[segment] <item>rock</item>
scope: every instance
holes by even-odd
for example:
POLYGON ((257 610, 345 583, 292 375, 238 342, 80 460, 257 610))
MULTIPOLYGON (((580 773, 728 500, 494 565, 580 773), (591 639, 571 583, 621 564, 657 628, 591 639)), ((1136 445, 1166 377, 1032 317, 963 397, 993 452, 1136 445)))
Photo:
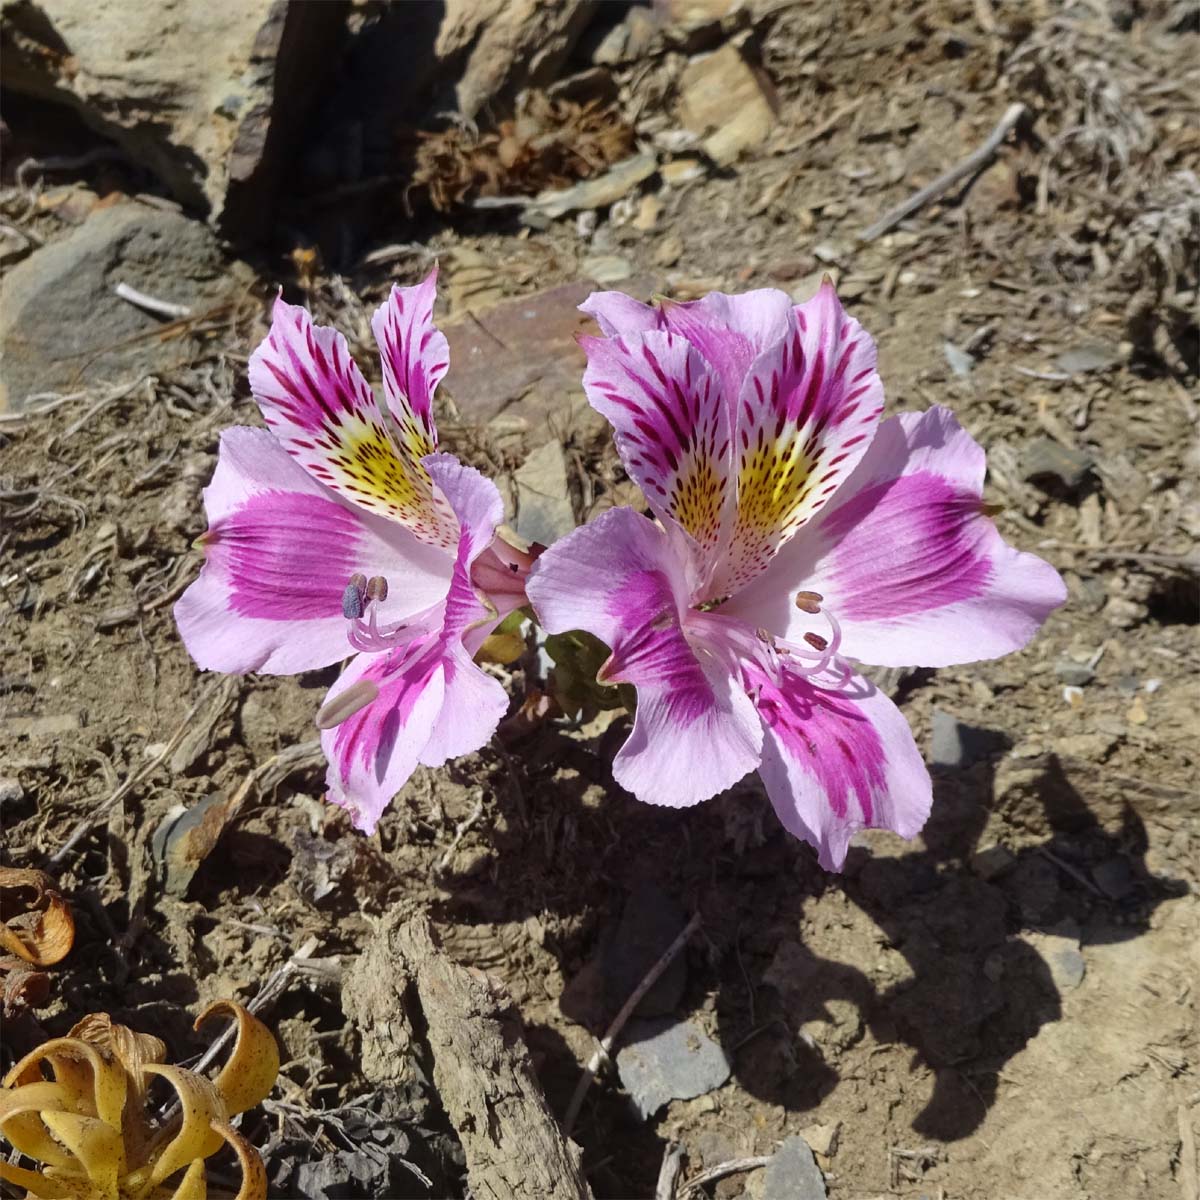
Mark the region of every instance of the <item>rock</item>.
POLYGON ((557 79, 560 67, 595 13, 588 0, 559 0, 549 5, 540 0, 446 0, 444 16, 433 51, 444 72, 463 62, 455 89, 459 109, 466 117, 475 117, 484 107, 513 100, 517 91, 524 86, 545 86, 557 79))
POLYGON ((827 1193, 823 1176, 814 1158, 813 1151, 803 1137, 793 1136, 783 1143, 765 1167, 761 1189, 762 1200, 825 1200, 827 1193))
POLYGON ((633 273, 633 266, 627 258, 616 255, 597 254, 585 257, 580 265, 586 275, 597 283, 607 286, 628 279, 633 273))
POLYGON ((84 722, 79 714, 69 713, 38 716, 5 716, 5 731, 13 737, 27 737, 33 740, 61 737, 73 733, 82 728, 84 722))
POLYGON ((1111 343, 1099 342, 1088 342, 1072 348, 1058 355, 1053 361, 1056 369, 1071 375, 1106 370, 1122 362, 1122 354, 1118 346, 1111 343))
POLYGON ((156 174, 182 204, 214 218, 225 236, 250 239, 270 228, 275 193, 309 120, 313 101, 337 59, 335 52, 350 5, 339 0, 290 5, 269 0, 128 0, 116 5, 86 0, 4 0, 6 30, 0 62, 6 88, 72 107, 86 122, 156 174))
POLYGON ((1077 930, 1059 926, 1052 930, 1025 933, 1020 935, 1021 940, 1032 946, 1046 964, 1055 985, 1060 991, 1076 989, 1081 983, 1086 973, 1086 963, 1080 951, 1077 930))
POLYGON ((1054 664, 1055 675, 1066 685, 1076 687, 1082 687, 1091 682, 1095 674, 1094 670, 1085 663, 1076 663, 1069 660, 1060 660, 1054 664))
POLYGON ((1128 859, 1122 856, 1114 856, 1096 865, 1090 872, 1095 883, 1106 896, 1115 901, 1126 900, 1137 888, 1137 876, 1128 859))
POLYGON ((528 541, 549 545, 572 530, 576 524, 569 494, 565 459, 561 443, 556 440, 547 443, 532 453, 514 475, 517 508, 516 527, 518 533, 528 541))
POLYGON ((1023 481, 1033 483, 1044 488, 1047 483, 1057 486, 1069 492, 1076 490, 1083 482, 1093 465, 1091 457, 1082 451, 1065 447, 1060 442, 1048 437, 1039 437, 1030 441, 1022 454, 1020 462, 1020 474, 1023 481))
POLYGON ((630 1022, 626 1029, 626 1045, 617 1053, 617 1068, 622 1083, 643 1118, 651 1116, 672 1099, 690 1099, 710 1092, 727 1081, 732 1070, 722 1048, 692 1022, 676 1022, 672 1017, 630 1022))
POLYGON ((218 242, 205 226, 175 213, 131 202, 93 213, 85 224, 64 239, 42 247, 10 271, 0 285, 0 410, 21 408, 27 395, 111 381, 125 382, 188 358, 187 340, 161 341, 154 335, 164 321, 117 297, 113 290, 118 281, 163 300, 201 312, 234 293, 218 242))
MULTIPOLYGON (((946 340, 943 344, 943 350, 948 364, 955 375, 959 377, 968 377, 976 364, 973 356, 953 342, 946 340)), ((844 287, 839 289, 841 294, 848 295, 844 287)))
POLYGON ((996 732, 971 726, 941 710, 935 710, 932 717, 932 733, 930 753, 930 760, 934 765, 952 768, 964 768, 991 755, 1004 747, 1005 741, 1003 735, 996 732))
POLYGON ((3 775, 0 779, 0 807, 7 804, 14 804, 24 799, 24 789, 17 778, 3 775))
POLYGON ((814 1153, 825 1158, 830 1158, 836 1154, 842 1126, 840 1121, 826 1124, 816 1124, 808 1126, 800 1131, 800 1135, 814 1153))
MULTIPOLYGON (((635 888, 627 898, 619 923, 601 947, 600 958, 605 1000, 610 1017, 617 1012, 637 986, 686 925, 687 915, 675 899, 653 883, 644 883, 635 888)), ((686 956, 679 953, 635 1008, 635 1015, 641 1017, 661 1016, 673 1011, 682 998, 687 976, 686 956)))
POLYGON ((656 265, 666 268, 676 264, 684 252, 684 244, 680 235, 676 232, 671 232, 664 237, 654 251, 653 258, 656 265))
POLYGON ((557 218, 576 211, 607 208, 625 196, 657 170, 657 157, 648 152, 629 157, 614 164, 609 170, 566 189, 541 193, 526 205, 526 217, 533 213, 549 219, 557 218))
POLYGON ((704 136, 703 149, 718 166, 732 164, 745 150, 764 142, 775 122, 774 99, 764 81, 745 60, 735 45, 727 44, 716 52, 691 60, 680 77, 680 117, 685 128, 704 136))
POLYGON ((978 851, 971 856, 970 865, 973 872, 986 882, 996 879, 1008 872, 1016 864, 1016 856, 1005 846, 998 843, 978 851))

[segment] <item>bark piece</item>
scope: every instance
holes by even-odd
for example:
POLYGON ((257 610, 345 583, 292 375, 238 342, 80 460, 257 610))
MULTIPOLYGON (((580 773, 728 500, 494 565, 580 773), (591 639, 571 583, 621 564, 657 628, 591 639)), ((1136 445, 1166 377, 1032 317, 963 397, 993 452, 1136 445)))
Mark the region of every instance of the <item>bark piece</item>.
POLYGON ((480 1200, 505 1200, 517 1196, 537 1196, 552 1200, 590 1200, 591 1193, 581 1168, 581 1151, 563 1136, 538 1086, 517 1014, 504 990, 483 973, 455 964, 436 946, 428 921, 422 916, 404 923, 398 915, 386 920, 347 975, 343 990, 343 1007, 362 1032, 364 1074, 374 1082, 409 1085, 420 1075, 418 1029, 422 1029, 431 1054, 433 1083, 463 1146, 472 1194, 480 1200))

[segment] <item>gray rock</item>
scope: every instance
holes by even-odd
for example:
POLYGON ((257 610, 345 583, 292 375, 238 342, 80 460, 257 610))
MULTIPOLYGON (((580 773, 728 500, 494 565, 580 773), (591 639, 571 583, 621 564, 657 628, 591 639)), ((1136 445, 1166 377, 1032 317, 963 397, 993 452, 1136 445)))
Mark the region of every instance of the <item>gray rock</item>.
POLYGON ((517 507, 516 527, 519 534, 528 541, 536 541, 548 546, 575 528, 575 517, 569 494, 565 459, 561 443, 557 440, 547 443, 530 454, 514 476, 517 507))
POLYGON ((826 1200, 827 1192, 823 1176, 815 1160, 812 1150, 804 1139, 798 1136, 793 1136, 784 1142, 775 1153, 765 1168, 761 1191, 762 1200, 826 1200))
POLYGON ((932 716, 932 728, 930 760, 934 765, 952 768, 964 768, 987 757, 1003 748, 1005 739, 997 732, 968 725, 942 710, 935 710, 932 716))
POLYGON ((9 776, 0 777, 0 806, 17 803, 24 798, 24 791, 20 782, 17 778, 9 776))
MULTIPOLYGON (((617 1011, 686 925, 687 915, 675 899, 653 883, 643 883, 634 889, 627 899, 618 925, 604 941, 600 953, 604 998, 610 1017, 617 1011)), ((678 954, 640 1002, 634 1012, 637 1017, 662 1016, 673 1011, 681 1000, 687 977, 686 954, 678 954)))
POLYGON ((1054 665, 1054 673, 1065 685, 1080 687, 1084 686, 1091 682, 1095 674, 1094 670, 1085 663, 1076 663, 1069 660, 1061 660, 1054 665))
POLYGON ((617 1054, 617 1067, 621 1081, 642 1116, 650 1117, 672 1099, 689 1099, 708 1093, 727 1081, 732 1070, 722 1048, 692 1022, 676 1022, 670 1017, 629 1023, 626 1031, 627 1043, 617 1054))
POLYGON ((207 227, 173 212, 130 202, 96 212, 68 237, 42 247, 8 272, 0 286, 0 410, 21 408, 27 395, 113 381, 131 381, 140 373, 164 368, 191 354, 186 339, 163 342, 153 335, 164 322, 113 294, 119 281, 157 298, 201 312, 234 292, 219 244, 207 227))
POLYGON ((1039 437, 1030 441, 1023 452, 1020 462, 1020 472, 1022 480, 1044 487, 1048 482, 1072 492, 1080 486, 1093 466, 1093 459, 1083 451, 1065 446, 1049 437, 1039 437))
POLYGON ((342 0, 287 5, 270 0, 127 0, 112 5, 86 0, 3 0, 6 33, 0 67, 7 88, 74 108, 91 127, 115 141, 135 160, 155 172, 182 204, 219 218, 221 231, 232 237, 253 236, 269 228, 275 191, 307 125, 312 103, 338 56, 330 51, 337 45, 350 6, 342 0))
POLYGON ((1101 342, 1091 342, 1082 344, 1064 351, 1054 359, 1054 366, 1060 371, 1070 374, 1075 374, 1106 370, 1120 363, 1123 356, 1119 347, 1111 343, 1101 342))
POLYGON ((1093 880, 1105 895, 1116 901, 1124 900, 1133 893, 1137 886, 1137 878, 1129 861, 1125 857, 1118 856, 1107 859, 1095 866, 1091 872, 1093 880))

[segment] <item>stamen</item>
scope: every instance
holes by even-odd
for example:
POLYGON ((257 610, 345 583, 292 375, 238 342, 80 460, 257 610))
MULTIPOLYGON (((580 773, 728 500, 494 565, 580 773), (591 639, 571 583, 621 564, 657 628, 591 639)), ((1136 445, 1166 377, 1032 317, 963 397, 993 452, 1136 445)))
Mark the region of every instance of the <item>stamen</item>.
POLYGON ((342 601, 343 616, 350 621, 360 619, 364 615, 366 599, 365 592, 367 581, 364 575, 356 573, 349 580, 344 591, 342 601))
POLYGON ((806 613, 815 615, 821 612, 820 605, 823 599, 821 594, 811 591, 799 591, 796 596, 794 602, 798 609, 806 613))
POLYGON ((369 600, 379 602, 386 601, 388 594, 388 586, 386 578, 379 576, 375 576, 366 582, 366 595, 369 600))
POLYGON ((813 632, 808 632, 803 635, 805 642, 819 652, 825 652, 828 648, 829 644, 829 640, 813 632))
POLYGON ((375 683, 367 679, 359 679, 339 695, 326 703, 318 712, 316 718, 316 726, 323 730, 333 729, 372 703, 379 696, 379 689, 375 683))

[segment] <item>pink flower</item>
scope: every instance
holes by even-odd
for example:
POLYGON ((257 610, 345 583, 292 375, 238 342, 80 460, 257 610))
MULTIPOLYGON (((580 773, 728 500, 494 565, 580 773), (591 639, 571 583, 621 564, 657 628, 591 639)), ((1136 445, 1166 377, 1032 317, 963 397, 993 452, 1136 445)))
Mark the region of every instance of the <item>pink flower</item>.
POLYGON ((231 673, 289 674, 324 667, 359 652, 334 685, 317 718, 329 764, 329 798, 349 811, 359 829, 372 832, 384 808, 419 763, 434 766, 484 745, 507 708, 506 690, 471 658, 501 617, 525 603, 524 581, 531 559, 495 535, 504 507, 494 484, 450 455, 437 453, 432 394, 448 368, 448 342, 432 323, 437 271, 417 287, 394 288, 371 322, 382 356, 387 418, 336 330, 314 326, 306 310, 276 300, 271 331, 250 359, 249 382, 269 428, 233 427, 222 432, 215 476, 203 495, 210 528, 201 540, 206 560, 202 572, 176 605, 175 616, 186 647, 200 667, 231 673))
POLYGON ((1005 544, 981 504, 985 454, 944 408, 879 422, 884 399, 872 339, 843 310, 829 282, 798 308, 774 289, 650 308, 618 293, 595 293, 584 306, 606 336, 581 339, 589 360, 583 383, 591 404, 611 422, 622 459, 660 524, 626 508, 612 510, 547 550, 531 571, 527 590, 541 622, 550 633, 583 627, 612 648, 600 677, 636 686, 638 701, 632 732, 613 763, 616 781, 644 802, 691 806, 722 791, 756 768, 784 827, 816 846, 822 866, 839 869, 855 830, 882 826, 910 838, 920 830, 930 809, 930 780, 906 722, 893 703, 850 665, 852 659, 872 664, 940 666, 1002 655, 1024 645, 1066 594, 1052 567, 1005 544))

